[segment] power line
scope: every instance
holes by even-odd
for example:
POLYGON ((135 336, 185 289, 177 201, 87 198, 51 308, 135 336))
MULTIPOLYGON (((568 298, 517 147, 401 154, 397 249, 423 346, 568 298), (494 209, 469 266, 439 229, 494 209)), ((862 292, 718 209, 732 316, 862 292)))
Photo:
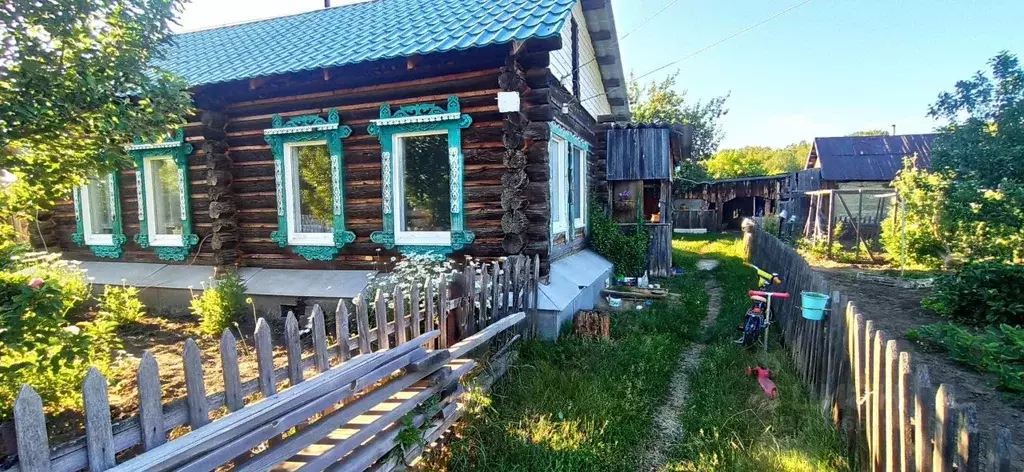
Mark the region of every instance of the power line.
MULTIPOLYGON (((648 76, 699 54, 771 21, 783 15, 812 1, 813 0, 804 0, 797 3, 737 32, 716 41, 680 58, 645 73, 632 79, 639 80, 648 76)), ((607 95, 607 91, 580 100, 581 103, 601 96, 607 95)), ((620 85, 607 90, 614 90, 623 87, 620 85)))
MULTIPOLYGON (((678 1, 679 0, 671 0, 658 11, 645 19, 623 35, 615 39, 610 43, 609 47, 619 44, 622 40, 626 39, 629 35, 638 30, 678 1)), ((560 82, 568 77, 578 70, 596 61, 597 59, 596 54, 593 58, 571 70, 559 79, 560 82)))

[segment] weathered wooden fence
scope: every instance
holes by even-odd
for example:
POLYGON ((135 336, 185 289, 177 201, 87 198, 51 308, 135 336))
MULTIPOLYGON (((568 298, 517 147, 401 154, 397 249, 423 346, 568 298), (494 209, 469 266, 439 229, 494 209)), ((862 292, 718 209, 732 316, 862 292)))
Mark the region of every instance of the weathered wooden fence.
POLYGON ((785 291, 795 295, 779 307, 778 320, 785 346, 795 362, 800 376, 813 398, 821 403, 822 412, 835 424, 851 453, 859 457, 865 471, 969 471, 992 470, 1002 472, 1011 470, 1011 433, 1005 428, 985 430, 988 447, 984 457, 975 404, 957 402, 952 387, 946 384, 934 385, 930 378, 928 365, 914 360, 909 352, 900 350, 894 337, 875 326, 869 314, 861 314, 854 301, 837 291, 830 291, 827 281, 791 248, 759 228, 754 227, 744 235, 749 260, 763 269, 781 274, 785 291), (830 315, 823 321, 810 321, 800 316, 799 295, 802 290, 831 294, 830 315))
POLYGON ((717 221, 715 221, 716 212, 713 210, 679 210, 675 212, 673 224, 675 229, 706 229, 709 231, 714 231, 718 229, 717 221))
POLYGON ((95 369, 90 370, 83 385, 86 437, 50 449, 41 399, 31 387, 23 386, 14 406, 18 461, 6 471, 156 471, 163 470, 206 471, 225 468, 236 470, 391 470, 418 456, 424 445, 439 438, 459 416, 460 379, 476 366, 467 356, 487 357, 487 384, 506 370, 511 344, 530 331, 522 323, 536 308, 539 260, 518 256, 488 265, 470 266, 457 273, 386 293, 362 294, 350 303, 341 300, 334 314, 335 327, 330 346, 325 314, 318 304, 311 313, 312 354, 303 357, 298 320, 289 312, 283 336, 287 366, 275 369, 270 328, 265 319, 258 319, 254 335, 257 377, 242 383, 235 336, 225 329, 219 344, 225 390, 208 396, 203 379, 204 359, 192 338, 184 344, 183 360, 187 397, 163 405, 157 363, 147 350, 137 371, 139 414, 112 425, 106 379, 95 369), (422 440, 400 446, 399 434, 412 428, 422 440), (169 441, 169 432, 185 426, 189 432, 169 441), (211 422, 211 412, 225 407, 227 414, 211 422))

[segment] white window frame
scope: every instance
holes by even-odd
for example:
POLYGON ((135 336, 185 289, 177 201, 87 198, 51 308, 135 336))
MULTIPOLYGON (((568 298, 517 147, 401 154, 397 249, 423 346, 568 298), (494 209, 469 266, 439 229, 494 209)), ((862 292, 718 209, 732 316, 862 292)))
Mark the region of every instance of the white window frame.
MULTIPOLYGON (((417 132, 396 133, 392 137, 392 146, 394 161, 392 176, 392 187, 394 194, 392 200, 392 204, 394 219, 394 231, 395 243, 399 245, 410 245, 451 246, 451 228, 447 231, 410 231, 404 230, 405 224, 405 191, 404 187, 405 157, 403 138, 436 135, 443 135, 447 138, 450 131, 442 129, 417 132)), ((451 176, 450 167, 443 172, 451 176)))
MULTIPOLYGON (((299 191, 298 156, 294 151, 299 147, 314 146, 327 146, 326 140, 285 143, 284 148, 284 174, 285 200, 289 207, 286 212, 288 240, 289 246, 335 246, 333 231, 320 233, 299 232, 301 213, 301 195, 299 191)), ((333 219, 330 224, 333 226, 333 219)))
MULTIPOLYGON (((83 237, 85 245, 109 246, 113 246, 113 234, 107 234, 95 233, 92 228, 92 221, 89 182, 79 188, 80 192, 83 229, 83 237)), ((112 175, 108 174, 105 179, 99 180, 97 178, 97 182, 103 182, 108 188, 109 195, 113 195, 111 181, 112 175)), ((111 205, 110 211, 112 212, 111 217, 116 210, 116 206, 111 205)))
MULTIPOLYGON (((149 244, 153 246, 180 247, 184 246, 182 234, 157 234, 156 229, 158 223, 156 216, 155 188, 159 181, 158 174, 153 167, 154 161, 170 161, 181 170, 177 163, 172 155, 162 155, 160 156, 148 157, 143 160, 146 192, 145 196, 147 213, 147 229, 149 244)), ((185 214, 189 209, 182 205, 179 217, 182 222, 183 231, 186 218, 185 214)), ((178 179, 179 193, 186 192, 178 179)))
POLYGON ((562 138, 557 136, 551 137, 557 148, 557 155, 549 156, 551 177, 551 199, 559 202, 558 211, 552 211, 551 220, 551 229, 554 235, 560 234, 568 231, 569 210, 568 199, 569 191, 568 186, 569 182, 568 175, 568 142, 562 138), (557 188, 554 187, 557 182, 557 188))
MULTIPOLYGON (((573 220, 573 225, 574 229, 578 229, 585 228, 587 215, 588 195, 588 190, 587 186, 588 182, 587 176, 588 166, 588 152, 580 148, 573 148, 572 152, 579 155, 579 161, 574 161, 575 176, 579 181, 580 193, 578 202, 573 202, 573 205, 580 207, 580 217, 573 220)), ((571 158, 575 159, 577 158, 574 154, 571 158)))

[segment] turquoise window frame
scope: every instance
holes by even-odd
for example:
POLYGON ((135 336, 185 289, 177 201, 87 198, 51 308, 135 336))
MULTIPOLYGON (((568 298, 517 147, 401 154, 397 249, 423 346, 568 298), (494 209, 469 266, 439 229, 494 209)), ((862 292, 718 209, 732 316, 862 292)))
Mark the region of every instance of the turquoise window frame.
POLYGON ((188 176, 188 156, 193 152, 193 146, 185 141, 183 129, 178 129, 173 137, 157 143, 144 143, 139 140, 126 148, 136 165, 136 185, 140 231, 133 239, 143 248, 152 248, 159 259, 170 261, 184 261, 192 248, 198 244, 199 238, 194 234, 191 207, 191 188, 188 176), (181 245, 171 246, 160 246, 152 245, 149 239, 149 222, 147 218, 149 212, 147 197, 145 160, 153 158, 162 158, 170 157, 177 167, 180 192, 179 200, 182 224, 181 245))
POLYGON ((472 117, 462 113, 457 95, 448 96, 446 109, 430 103, 401 106, 393 113, 390 103, 383 103, 380 108, 380 119, 372 120, 368 128, 369 135, 378 136, 381 146, 382 204, 383 230, 371 233, 371 241, 389 249, 398 248, 400 252, 407 254, 433 254, 442 256, 464 248, 475 240, 474 233, 464 229, 464 159, 461 140, 461 130, 469 127, 472 123, 472 117), (395 217, 397 203, 394 198, 393 177, 392 173, 395 166, 393 145, 395 136, 410 133, 430 132, 441 131, 447 132, 450 170, 450 210, 451 224, 449 245, 425 244, 396 244, 395 217))
POLYGON ((84 219, 83 198, 80 186, 73 190, 73 199, 76 218, 76 232, 71 235, 71 239, 76 245, 88 247, 95 256, 103 258, 120 258, 123 254, 123 245, 128 241, 123 231, 123 223, 121 214, 120 193, 117 171, 107 174, 105 180, 108 186, 108 194, 112 215, 112 223, 111 244, 88 244, 84 219))
POLYGON ((353 242, 356 237, 354 233, 346 229, 343 146, 342 140, 350 136, 352 131, 350 127, 341 125, 337 109, 330 109, 326 121, 319 115, 306 115, 294 117, 285 122, 281 116, 276 114, 272 118, 272 128, 264 130, 265 140, 270 146, 274 155, 274 169, 277 204, 278 230, 271 232, 271 239, 281 247, 289 247, 292 252, 308 260, 330 261, 334 259, 344 245, 353 242), (288 220, 290 209, 287 199, 286 183, 284 173, 286 144, 298 144, 319 141, 326 142, 331 161, 333 223, 333 245, 293 245, 289 243, 288 220))
MULTIPOLYGON (((584 152, 584 159, 587 159, 590 153, 590 145, 582 138, 554 122, 549 122, 549 128, 552 134, 564 140, 567 145, 567 152, 565 157, 567 161, 567 182, 561 182, 566 186, 566 194, 569 198, 565 202, 567 206, 567 221, 566 240, 571 241, 575 238, 576 226, 572 213, 575 205, 580 205, 581 215, 584 222, 583 227, 586 234, 586 225, 588 221, 586 213, 586 202, 572 202, 572 186, 578 170, 575 162, 574 149, 578 149, 584 152)), ((586 182, 582 182, 581 189, 586 193, 586 182)), ((585 200, 586 196, 581 194, 580 198, 585 200)), ((557 156, 558 160, 564 156, 557 156)))

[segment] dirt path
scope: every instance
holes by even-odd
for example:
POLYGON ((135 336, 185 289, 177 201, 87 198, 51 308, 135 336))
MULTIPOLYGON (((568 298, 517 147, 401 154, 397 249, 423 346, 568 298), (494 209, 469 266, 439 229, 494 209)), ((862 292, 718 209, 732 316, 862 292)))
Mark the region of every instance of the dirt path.
MULTIPOLYGON (((686 349, 680 358, 677 368, 671 380, 669 397, 667 402, 661 406, 656 414, 654 423, 656 438, 645 452, 642 462, 642 470, 656 471, 661 469, 666 465, 665 448, 681 440, 682 426, 679 421, 680 414, 689 397, 689 374, 697 368, 706 344, 697 342, 686 349)), ((708 278, 705 283, 705 288, 709 296, 706 316, 700 325, 703 333, 715 324, 721 307, 722 291, 717 281, 713 278, 708 278)))

